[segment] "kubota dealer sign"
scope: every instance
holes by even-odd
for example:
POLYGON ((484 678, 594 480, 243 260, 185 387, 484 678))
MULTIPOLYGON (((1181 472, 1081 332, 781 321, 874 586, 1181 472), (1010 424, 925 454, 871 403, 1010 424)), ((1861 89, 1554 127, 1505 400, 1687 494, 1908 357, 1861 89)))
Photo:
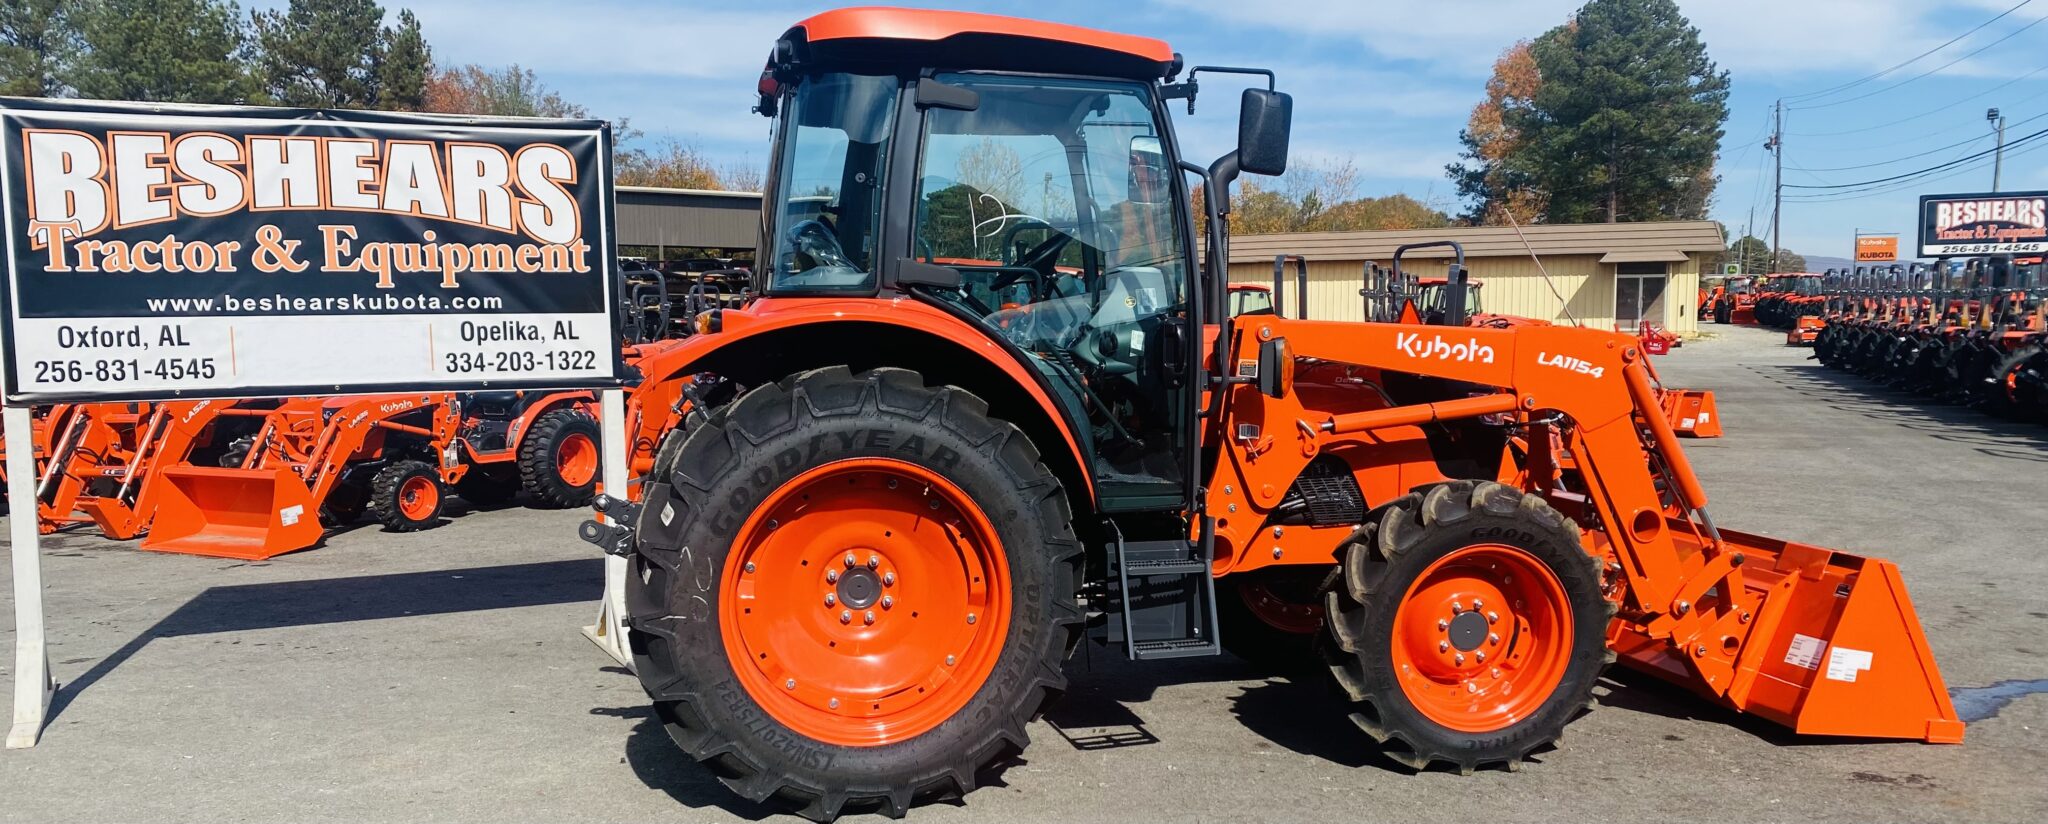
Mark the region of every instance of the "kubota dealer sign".
POLYGON ((1934 257, 2005 254, 2039 254, 2048 250, 2048 192, 1921 196, 1920 257, 1934 257))
POLYGON ((506 120, 278 109, 161 106, 0 99, 0 178, 4 178, 6 395, 9 400, 230 397, 395 389, 615 386, 620 352, 611 307, 613 272, 608 128, 594 121, 506 120))

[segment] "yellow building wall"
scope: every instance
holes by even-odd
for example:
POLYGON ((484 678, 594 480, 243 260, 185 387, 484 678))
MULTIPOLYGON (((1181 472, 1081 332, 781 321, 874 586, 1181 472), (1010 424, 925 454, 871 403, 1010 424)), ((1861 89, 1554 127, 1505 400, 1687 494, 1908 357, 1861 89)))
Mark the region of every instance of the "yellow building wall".
MULTIPOLYGON (((1563 325, 1575 321, 1586 327, 1613 329, 1615 325, 1616 265, 1599 263, 1599 255, 1562 255, 1544 257, 1541 271, 1530 257, 1475 258, 1467 262, 1473 278, 1483 283, 1480 302, 1486 312, 1544 319, 1563 325)), ((1363 320, 1363 260, 1310 260, 1309 265, 1309 318, 1320 320, 1363 320)), ((1697 291, 1702 267, 1708 265, 1711 253, 1700 253, 1670 265, 1665 290, 1651 313, 1663 328, 1689 336, 1697 331, 1697 291)), ((1232 281, 1272 285, 1273 271, 1270 263, 1236 263, 1230 267, 1232 281)), ((1297 315, 1296 270, 1291 263, 1283 280, 1284 313, 1291 317, 1297 315)), ((1424 260, 1403 266, 1424 277, 1441 277, 1445 268, 1442 260, 1424 260)))

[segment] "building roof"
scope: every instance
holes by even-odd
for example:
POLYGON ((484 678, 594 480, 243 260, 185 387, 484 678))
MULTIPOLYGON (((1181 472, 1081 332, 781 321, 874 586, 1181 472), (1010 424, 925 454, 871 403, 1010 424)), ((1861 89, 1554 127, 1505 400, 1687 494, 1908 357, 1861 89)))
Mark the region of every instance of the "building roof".
MULTIPOLYGON (((1461 243, 1468 258, 1529 255, 1531 247, 1539 255, 1601 255, 1606 261, 1641 262, 1685 259, 1685 253, 1723 250, 1726 245, 1719 225, 1711 220, 1598 224, 1543 224, 1522 227, 1520 238, 1512 227, 1456 227, 1414 230, 1294 233, 1232 236, 1229 249, 1231 263, 1263 262, 1281 254, 1298 254, 1313 260, 1388 260, 1399 245, 1450 239, 1461 243)), ((1451 257, 1448 247, 1415 250, 1406 256, 1423 259, 1451 257)))

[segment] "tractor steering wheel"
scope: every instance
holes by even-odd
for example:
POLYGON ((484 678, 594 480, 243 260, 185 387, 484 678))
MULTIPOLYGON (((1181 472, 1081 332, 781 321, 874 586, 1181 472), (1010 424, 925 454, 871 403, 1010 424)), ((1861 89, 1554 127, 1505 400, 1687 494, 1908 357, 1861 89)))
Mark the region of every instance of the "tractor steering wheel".
POLYGON ((851 270, 859 269, 847 257, 835 233, 830 226, 819 219, 808 219, 793 225, 786 234, 791 246, 788 255, 791 259, 791 269, 794 274, 822 267, 838 267, 851 270), (797 258, 807 258, 810 265, 796 266, 797 258))

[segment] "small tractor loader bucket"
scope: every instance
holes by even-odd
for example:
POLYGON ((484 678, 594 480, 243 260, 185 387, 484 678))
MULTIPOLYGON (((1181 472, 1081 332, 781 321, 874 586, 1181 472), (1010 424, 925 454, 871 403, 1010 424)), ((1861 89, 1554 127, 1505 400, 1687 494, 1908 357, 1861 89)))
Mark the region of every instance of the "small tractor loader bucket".
POLYGON ((304 482, 288 468, 258 469, 177 466, 162 468, 164 487, 148 537, 139 546, 145 550, 253 560, 260 560, 313 546, 323 535, 316 501, 304 482))
POLYGON ((1680 436, 1698 438, 1717 438, 1722 436, 1723 432, 1713 394, 1710 390, 1694 390, 1666 388, 1663 392, 1662 402, 1666 418, 1674 432, 1680 436))
MULTIPOLYGON (((1723 548, 1743 559, 1721 585, 1702 594, 1683 617, 1660 620, 1691 620, 1699 631, 1686 642, 1653 641, 1635 624, 1619 620, 1610 634, 1613 648, 1629 666, 1691 687, 1735 709, 1782 723, 1800 734, 1911 739, 1934 743, 1961 743, 1964 732, 1896 566, 1888 561, 1722 529, 1723 548), (1743 595, 1732 600, 1723 593, 1736 590, 1736 581, 1743 595)), ((1687 549, 1703 550, 1705 542, 1689 536, 1686 523, 1673 518, 1671 526, 1687 549)))

